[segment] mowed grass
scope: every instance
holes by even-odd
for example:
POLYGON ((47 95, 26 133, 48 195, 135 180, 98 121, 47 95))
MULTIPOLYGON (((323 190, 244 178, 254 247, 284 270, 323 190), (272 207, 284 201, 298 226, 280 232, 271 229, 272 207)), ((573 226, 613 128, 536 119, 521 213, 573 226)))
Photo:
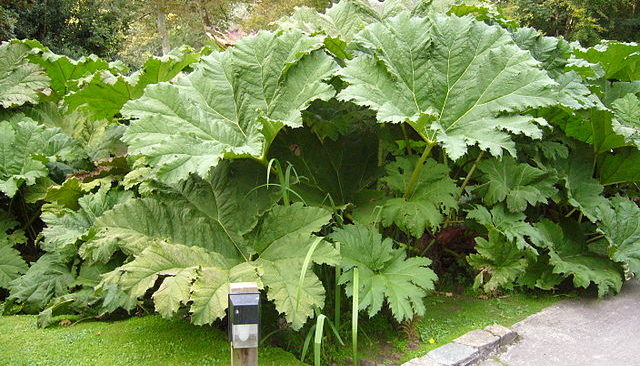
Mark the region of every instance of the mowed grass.
MULTIPOLYGON (((34 365, 38 366, 77 365, 105 366, 172 365, 229 365, 230 352, 225 333, 219 329, 208 327, 198 327, 181 320, 165 320, 157 316, 134 317, 126 320, 110 322, 82 322, 72 326, 57 326, 47 329, 37 329, 35 316, 0 317, 0 365, 34 365)), ((427 314, 412 325, 411 330, 391 324, 388 319, 378 316, 372 319, 363 318, 361 324, 361 357, 383 363, 400 364, 451 341, 469 331, 496 323, 509 326, 568 296, 546 293, 512 293, 500 298, 485 298, 468 289, 464 294, 435 293, 426 299, 427 314), (409 334, 414 340, 406 339, 409 334)), ((279 348, 264 346, 260 348, 260 364, 277 366, 302 365, 293 355, 279 348)), ((331 359, 339 364, 346 364, 350 356, 350 338, 346 336, 347 346, 326 345, 331 359)))
MULTIPOLYGON (((112 322, 84 322, 71 326, 58 326, 47 329, 37 329, 35 316, 9 316, 0 318, 0 365, 58 366, 67 365, 95 366, 180 365, 230 365, 230 349, 224 332, 210 327, 198 327, 181 320, 170 321, 162 319, 158 316, 137 317, 125 320, 112 322)), ((261 347, 259 357, 260 365, 275 365, 279 366, 300 365, 293 355, 274 347, 261 347)))

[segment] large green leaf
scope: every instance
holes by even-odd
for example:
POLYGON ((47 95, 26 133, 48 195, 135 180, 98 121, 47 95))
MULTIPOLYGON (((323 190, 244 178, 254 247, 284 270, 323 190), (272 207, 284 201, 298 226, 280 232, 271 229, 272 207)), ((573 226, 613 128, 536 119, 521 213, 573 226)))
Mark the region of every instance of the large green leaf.
POLYGON ((80 108, 96 119, 108 119, 118 114, 125 103, 131 100, 141 97, 146 86, 156 83, 170 81, 185 68, 199 60, 201 55, 188 46, 175 49, 167 55, 160 57, 155 57, 148 59, 140 70, 128 76, 121 75, 108 70, 99 70, 85 80, 78 90, 68 94, 64 99, 64 103, 71 111, 80 108))
POLYGON ((0 288, 9 288, 10 282, 19 277, 19 276, 27 271, 28 267, 26 263, 22 258, 19 251, 8 246, 0 245, 0 288))
POLYGON ((20 106, 26 103, 37 103, 38 99, 38 93, 49 87, 49 79, 40 67, 34 64, 29 63, 28 57, 32 48, 23 44, 5 43, 0 44, 0 106, 7 108, 20 106))
POLYGON ((267 295, 270 300, 274 301, 278 312, 285 313, 286 318, 294 329, 298 329, 302 327, 308 318, 314 316, 314 307, 321 308, 324 304, 324 288, 312 269, 303 267, 308 254, 312 262, 320 264, 338 265, 340 256, 337 251, 328 243, 310 234, 318 231, 329 222, 331 215, 329 211, 320 208, 306 207, 299 203, 287 207, 277 206, 273 208, 250 236, 253 247, 260 257, 254 262, 264 270, 261 276, 263 283, 268 289, 267 295), (301 273, 304 275, 302 285, 300 286, 301 273))
POLYGON ((606 154, 602 159, 600 163, 600 177, 599 181, 604 185, 609 185, 630 182, 640 182, 640 152, 636 148, 632 148, 628 148, 618 149, 611 153, 606 154))
MULTIPOLYGON (((106 290, 115 285, 128 295, 109 302, 112 309, 119 306, 128 309, 151 288, 159 283, 152 296, 157 311, 164 317, 173 316, 179 308, 189 304, 194 324, 208 324, 225 315, 229 283, 239 281, 256 281, 268 288, 267 297, 275 302, 277 311, 284 313, 294 329, 299 329, 314 312, 314 307, 321 307, 324 303, 324 288, 311 267, 303 268, 308 254, 311 262, 338 265, 339 255, 331 245, 310 234, 322 228, 332 217, 325 209, 304 207, 300 203, 287 207, 277 206, 267 213, 262 222, 249 236, 257 253, 257 258, 243 261, 239 258, 229 258, 193 240, 185 245, 181 244, 178 236, 164 240, 158 237, 149 239, 143 249, 135 254, 135 259, 108 274, 100 284, 100 288, 106 290), (304 279, 299 288, 301 273, 304 279)), ((204 228, 194 226, 193 220, 188 223, 188 230, 198 231, 204 228)))
POLYGON ((123 109, 123 115, 134 120, 123 138, 130 146, 129 153, 148 156, 160 179, 170 184, 186 179, 192 172, 204 178, 221 158, 253 157, 264 160, 268 147, 283 126, 298 127, 302 126, 301 113, 314 99, 330 99, 334 93, 333 88, 323 82, 334 72, 335 64, 320 48, 322 38, 305 36, 300 32, 273 33, 261 32, 254 36, 244 38, 232 48, 203 58, 196 71, 174 84, 162 83, 149 87, 142 98, 127 104, 123 109))
POLYGON ((62 259, 57 254, 45 254, 29 268, 25 275, 14 280, 10 285, 10 299, 14 299, 27 304, 29 308, 43 309, 54 296, 60 296, 68 293, 69 288, 73 286, 75 281, 75 277, 67 261, 62 259))
POLYGON ((564 70, 570 61, 572 47, 567 41, 560 37, 548 37, 533 28, 519 28, 512 32, 513 40, 519 47, 530 52, 534 58, 542 63, 542 66, 559 85, 557 99, 560 104, 568 108, 575 109, 587 109, 593 107, 603 108, 598 98, 594 96, 577 72, 564 70))
POLYGON ((619 265, 607 258, 590 251, 583 234, 576 223, 568 223, 562 226, 545 219, 536 225, 542 239, 541 244, 549 249, 549 262, 554 268, 553 272, 567 277, 571 277, 575 286, 587 288, 592 282, 597 286, 599 296, 603 296, 609 293, 615 293, 619 292, 623 282, 622 270, 619 265))
POLYGON ((629 81, 640 80, 640 45, 636 43, 626 43, 615 41, 602 41, 600 44, 588 49, 575 49, 574 54, 578 57, 592 63, 596 63, 603 67, 606 79, 614 79, 622 81, 629 81))
POLYGON ((467 258, 468 263, 481 272, 476 276, 474 283, 475 288, 483 287, 485 291, 491 292, 496 290, 501 287, 510 287, 518 277, 522 275, 527 267, 526 253, 519 249, 515 244, 513 240, 507 240, 497 232, 493 230, 489 230, 489 234, 488 241, 478 236, 475 240, 476 244, 475 248, 478 254, 470 254, 467 258))
MULTIPOLYGON (((107 274, 99 286, 103 287, 112 284, 117 284, 120 289, 124 291, 134 300, 141 297, 160 280, 161 284, 154 293, 153 298, 156 309, 163 317, 169 318, 175 314, 181 305, 186 305, 190 298, 191 286, 203 267, 212 267, 224 269, 228 269, 235 264, 216 253, 207 251, 203 248, 158 242, 149 246, 144 250, 132 261, 107 274)), ((123 301, 122 305, 126 304, 132 301, 123 301)), ((215 316, 209 322, 220 316, 215 316)))
POLYGON ((339 98, 376 109, 379 122, 407 122, 427 141, 441 143, 449 156, 455 160, 465 154, 469 145, 476 145, 499 157, 505 149, 515 156, 515 148, 508 132, 527 135, 533 138, 541 138, 542 133, 537 124, 546 125, 544 120, 518 114, 532 108, 556 104, 555 96, 557 86, 539 66, 529 53, 518 48, 505 30, 466 18, 436 15, 427 19, 411 18, 405 13, 384 22, 370 25, 358 35, 357 41, 370 52, 354 57, 338 74, 350 85, 339 94, 339 98))
POLYGON ((87 258, 107 262, 115 250, 120 249, 129 254, 139 254, 152 243, 162 241, 170 243, 201 247, 221 254, 230 258, 240 258, 249 256, 246 241, 242 236, 253 228, 257 221, 257 215, 268 207, 269 201, 262 190, 250 191, 262 181, 253 166, 222 164, 216 168, 212 178, 205 180, 196 177, 176 185, 165 188, 151 198, 134 199, 117 206, 95 221, 96 236, 81 248, 81 254, 87 258))
POLYGON ((614 261, 627 264, 630 270, 636 274, 640 273, 640 209, 635 202, 629 200, 621 197, 616 197, 611 200, 612 207, 605 207, 601 208, 598 215, 600 219, 599 231, 603 233, 610 244, 609 255, 614 261))
POLYGON ((575 113, 557 108, 553 108, 543 114, 551 123, 557 125, 569 136, 581 141, 591 144, 595 153, 600 154, 621 147, 629 145, 622 136, 615 132, 613 126, 614 121, 612 112, 603 110, 593 109, 587 111, 575 113))
POLYGON ((295 203, 289 207, 279 206, 275 206, 269 213, 248 237, 252 247, 256 252, 262 255, 266 252, 273 250, 270 246, 279 241, 295 235, 304 235, 309 236, 313 233, 318 231, 331 220, 330 212, 324 209, 318 208, 305 207, 300 203, 295 203))
POLYGON ((70 112, 58 107, 56 103, 47 102, 49 103, 42 103, 32 108, 25 110, 25 114, 29 117, 48 127, 59 128, 62 132, 71 137, 83 147, 90 159, 94 161, 112 156, 121 155, 126 152, 126 146, 120 140, 126 128, 126 126, 104 119, 95 119, 87 110, 75 110, 70 112))
POLYGON ((417 15, 424 13, 429 7, 432 1, 418 0, 385 0, 381 1, 371 0, 342 0, 335 3, 322 14, 309 7, 297 7, 291 16, 285 16, 276 23, 283 29, 299 29, 311 34, 322 32, 332 38, 341 40, 345 42, 351 42, 357 33, 370 23, 388 18, 404 11, 409 11, 417 15))
POLYGON ((543 68, 554 76, 563 71, 571 54, 571 45, 561 37, 549 37, 545 36, 540 32, 533 28, 523 27, 515 30, 511 34, 514 41, 519 47, 530 52, 534 58, 542 63, 543 68))
POLYGON ((368 310, 369 317, 377 314, 385 301, 389 306, 395 319, 400 322, 404 320, 411 319, 416 315, 424 315, 426 311, 423 302, 429 291, 434 288, 434 283, 438 276, 429 268, 430 260, 423 257, 417 257, 407 258, 403 249, 394 249, 392 239, 384 239, 374 228, 357 225, 350 225, 339 229, 330 235, 333 240, 340 243, 340 248, 343 259, 342 266, 345 271, 340 278, 340 283, 346 284, 346 292, 351 297, 353 293, 353 268, 359 268, 359 310, 368 310))
POLYGON ((598 208, 604 206, 608 206, 608 202, 602 195, 603 191, 603 187, 597 180, 593 178, 593 164, 588 157, 588 155, 581 154, 577 151, 573 151, 567 159, 559 159, 554 162, 553 167, 557 169, 560 178, 564 183, 566 190, 568 202, 571 206, 577 208, 590 220, 594 222, 598 220, 598 208))
POLYGON ((109 190, 109 187, 105 186, 95 193, 86 195, 78 199, 78 210, 65 209, 57 212, 46 212, 42 214, 42 219, 46 225, 42 232, 44 238, 43 249, 49 252, 55 252, 63 258, 71 258, 77 254, 77 244, 79 240, 85 240, 89 239, 90 230, 95 220, 118 204, 124 202, 134 195, 130 192, 125 192, 113 190, 109 190))
POLYGON ((624 136, 626 141, 634 145, 640 150, 640 98, 633 94, 627 94, 625 97, 618 99, 612 103, 612 108, 615 112, 616 120, 613 124, 614 131, 618 134, 624 136))
POLYGON ((629 82, 606 82, 600 85, 603 92, 602 101, 607 107, 611 107, 611 104, 615 101, 626 96, 628 94, 634 94, 640 97, 640 80, 629 82))
POLYGON ((456 15, 461 17, 464 16, 469 15, 473 16, 476 20, 485 22, 492 25, 496 24, 508 29, 517 28, 518 25, 516 21, 506 18, 496 4, 482 0, 470 0, 461 3, 455 0, 450 0, 444 1, 440 0, 432 1, 432 3, 435 11, 440 10, 442 6, 450 5, 450 9, 445 13, 456 15))
MULTIPOLYGON (((538 233, 532 225, 525 221, 526 215, 520 212, 511 212, 505 209, 501 204, 494 207, 489 211, 486 207, 478 205, 467 213, 467 219, 473 219, 482 225, 486 227, 489 233, 497 232, 506 238, 511 243, 515 243, 517 249, 523 251, 527 250, 536 255, 538 254, 537 250, 527 242, 526 237, 535 245, 540 239, 538 233)), ((492 234, 501 245, 505 245, 502 239, 498 239, 496 235, 492 234)))
POLYGON ((0 122, 0 191, 12 198, 22 184, 31 185, 36 184, 36 179, 47 176, 48 170, 44 163, 60 161, 73 161, 83 157, 80 147, 70 138, 55 128, 46 128, 27 118, 18 115, 10 120, 0 122))
POLYGON ((209 324, 215 320, 224 318, 228 304, 229 284, 235 282, 257 282, 260 287, 262 287, 260 279, 255 272, 261 270, 250 263, 245 262, 235 266, 230 269, 225 269, 213 267, 204 267, 199 271, 199 275, 192 284, 190 297, 191 305, 190 309, 192 322, 197 325, 209 324))
POLYGON ((557 192, 554 186, 557 178, 551 173, 524 163, 518 163, 511 156, 505 156, 501 160, 495 159, 484 160, 478 164, 478 170, 483 173, 479 180, 484 183, 477 188, 486 204, 492 205, 505 200, 509 210, 513 212, 524 211, 528 205, 535 205, 539 203, 546 203, 548 199, 557 192))
POLYGON ((13 248, 16 245, 26 242, 26 238, 23 231, 16 228, 19 224, 10 214, 0 209, 0 288, 8 288, 10 282, 26 272, 28 267, 26 262, 22 258, 19 252, 13 248))
POLYGON ((459 195, 459 189, 455 183, 449 176, 449 169, 444 165, 429 159, 421 169, 415 187, 409 195, 405 195, 409 182, 417 163, 417 156, 401 157, 386 166, 387 176, 381 179, 391 189, 396 192, 397 197, 378 202, 382 205, 382 223, 386 226, 396 225, 402 230, 415 237, 421 237, 425 230, 435 231, 442 223, 445 215, 452 209, 457 208, 457 199, 459 195))
POLYGON ((101 59, 94 55, 80 58, 76 60, 63 55, 59 55, 54 53, 37 41, 33 40, 25 40, 21 41, 12 41, 16 44, 26 45, 31 48, 29 59, 32 63, 37 64, 43 68, 46 74, 51 79, 51 96, 48 98, 57 101, 61 99, 68 93, 77 90, 80 79, 99 70, 106 70, 110 68, 109 62, 101 59))

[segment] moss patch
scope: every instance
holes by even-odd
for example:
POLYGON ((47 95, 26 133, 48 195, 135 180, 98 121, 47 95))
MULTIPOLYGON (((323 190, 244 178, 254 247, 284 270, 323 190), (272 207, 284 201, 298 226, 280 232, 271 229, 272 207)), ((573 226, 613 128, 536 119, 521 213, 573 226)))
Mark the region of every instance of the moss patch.
MULTIPOLYGON (((35 316, 0 317, 0 365, 36 365, 40 366, 75 365, 113 366, 158 365, 228 365, 230 356, 229 346, 223 331, 209 327, 197 327, 183 321, 166 321, 157 316, 149 316, 113 322, 85 322, 72 326, 37 329, 35 316)), ((270 347, 261 347, 259 356, 261 365, 300 365, 294 356, 278 348, 270 347)))

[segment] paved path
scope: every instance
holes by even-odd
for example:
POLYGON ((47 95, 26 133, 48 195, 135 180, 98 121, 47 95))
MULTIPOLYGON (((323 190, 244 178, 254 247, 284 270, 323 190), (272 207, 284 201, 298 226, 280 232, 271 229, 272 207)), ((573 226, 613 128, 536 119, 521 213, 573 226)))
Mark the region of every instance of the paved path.
POLYGON ((571 300, 563 301, 527 318, 513 326, 520 336, 520 341, 509 347, 506 352, 496 356, 494 360, 487 360, 479 365, 484 366, 557 366, 640 366, 640 281, 627 282, 620 295, 600 300, 571 300))

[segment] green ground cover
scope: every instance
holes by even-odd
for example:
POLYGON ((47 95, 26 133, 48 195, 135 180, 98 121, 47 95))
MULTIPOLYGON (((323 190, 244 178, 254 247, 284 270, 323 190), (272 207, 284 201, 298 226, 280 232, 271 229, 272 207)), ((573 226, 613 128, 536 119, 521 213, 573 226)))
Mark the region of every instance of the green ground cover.
MULTIPOLYGON (((168 321, 156 316, 135 317, 127 320, 111 322, 84 322, 71 326, 42 329, 36 328, 36 316, 9 316, 0 318, 0 365, 24 366, 51 366, 66 365, 91 366, 186 365, 229 365, 229 348, 224 332, 210 327, 199 327, 180 320, 168 321)), ((261 347, 259 356, 261 365, 274 365, 283 366, 300 364, 294 356, 276 347, 261 347)))
MULTIPOLYGON (((195 326, 180 320, 168 321, 156 316, 135 317, 126 320, 109 322, 84 322, 71 326, 57 326, 46 329, 37 329, 35 316, 0 316, 0 365, 125 365, 129 366, 156 365, 228 365, 229 351, 225 333, 216 328, 195 326)), ((403 326, 401 333, 382 316, 361 322, 361 356, 381 363, 398 364, 423 354, 454 339, 468 331, 496 323, 508 326, 565 297, 549 294, 513 293, 500 298, 485 299, 470 291, 464 294, 449 294, 442 292, 430 297, 426 300, 428 311, 426 316, 413 323, 411 327, 403 326), (436 341, 430 345, 429 339, 436 341)), ((300 365, 294 355, 276 347, 265 346, 260 349, 260 365, 300 365)), ((346 361, 350 356, 350 344, 342 348, 332 350, 327 349, 330 359, 346 361)))

